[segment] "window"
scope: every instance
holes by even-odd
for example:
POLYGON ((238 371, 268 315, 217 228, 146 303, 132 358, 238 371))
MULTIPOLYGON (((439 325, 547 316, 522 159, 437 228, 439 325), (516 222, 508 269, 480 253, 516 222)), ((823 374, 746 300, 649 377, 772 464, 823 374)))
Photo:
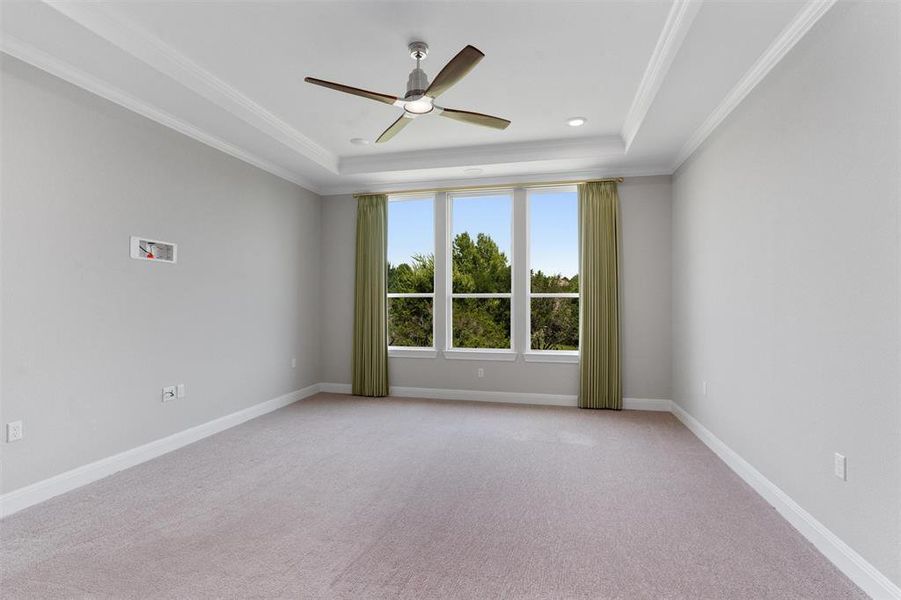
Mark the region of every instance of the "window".
POLYGON ((578 200, 576 186, 510 188, 427 193, 409 192, 388 197, 388 273, 387 284, 389 357, 434 358, 441 352, 446 359, 516 361, 520 353, 527 362, 577 363, 579 359, 580 327, 578 200))
POLYGON ((388 205, 387 295, 388 309, 388 347, 415 348, 432 348, 434 343, 434 199, 431 195, 412 197, 390 197, 388 205))
POLYGON ((577 192, 575 187, 559 188, 537 188, 528 190, 530 283, 529 288, 530 350, 535 351, 563 351, 576 352, 579 348, 579 282, 578 213, 577 192))
POLYGON ((458 193, 448 195, 451 228, 448 242, 449 272, 450 278, 448 310, 450 327, 449 347, 455 349, 512 349, 511 323, 512 315, 512 222, 513 196, 512 191, 483 191, 469 194, 458 193))

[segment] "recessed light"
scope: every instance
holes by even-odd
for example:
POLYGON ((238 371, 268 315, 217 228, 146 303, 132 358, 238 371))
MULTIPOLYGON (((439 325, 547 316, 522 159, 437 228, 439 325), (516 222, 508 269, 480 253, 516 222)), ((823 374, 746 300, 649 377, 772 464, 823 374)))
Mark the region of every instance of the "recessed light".
POLYGON ((572 127, 578 127, 584 125, 587 121, 587 119, 583 117, 574 117, 567 119, 566 124, 572 127))
POLYGON ((483 173, 483 168, 471 167, 470 168, 466 168, 464 169, 464 173, 470 175, 477 175, 483 173))
POLYGON ((349 141, 353 144, 358 145, 369 145, 370 141, 366 139, 362 138, 353 138, 349 141))

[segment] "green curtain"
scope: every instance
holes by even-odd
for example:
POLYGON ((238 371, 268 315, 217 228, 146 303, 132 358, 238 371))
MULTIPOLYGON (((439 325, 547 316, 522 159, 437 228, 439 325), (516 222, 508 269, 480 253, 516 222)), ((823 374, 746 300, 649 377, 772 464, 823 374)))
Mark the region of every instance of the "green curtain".
POLYGON ((354 322, 352 391, 354 395, 371 396, 388 396, 387 301, 387 195, 365 195, 358 197, 356 231, 355 303, 354 322))
POLYGON ((618 284, 619 222, 619 201, 616 182, 590 182, 579 185, 580 266, 580 384, 579 407, 584 408, 621 410, 622 406, 622 394, 619 333, 618 284))

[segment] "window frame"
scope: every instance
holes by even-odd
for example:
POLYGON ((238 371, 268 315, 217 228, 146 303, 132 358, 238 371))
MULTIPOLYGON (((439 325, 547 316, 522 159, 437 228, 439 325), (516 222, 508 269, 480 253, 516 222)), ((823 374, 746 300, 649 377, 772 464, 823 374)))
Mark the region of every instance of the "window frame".
MULTIPOLYGON (((578 209, 578 187, 574 185, 558 185, 556 186, 525 186, 525 225, 526 231, 524 232, 527 276, 525 301, 526 305, 525 316, 525 327, 527 342, 524 351, 524 361, 529 362, 552 362, 573 363, 578 362, 581 352, 581 310, 579 312, 579 348, 575 350, 541 350, 532 348, 532 333, 531 328, 532 302, 533 298, 577 298, 581 309, 581 264, 577 264, 577 274, 579 275, 580 291, 576 293, 569 292, 549 293, 533 293, 531 289, 532 257, 532 239, 531 218, 532 206, 531 202, 532 194, 540 192, 566 192, 575 193, 578 209)), ((577 211, 577 235, 579 235, 578 216, 577 211)))
POLYGON ((508 187, 496 188, 487 188, 446 192, 445 251, 445 341, 444 357, 451 359, 471 359, 512 361, 516 359, 515 318, 516 261, 515 242, 515 188, 508 187), (510 292, 474 293, 454 293, 453 288, 453 246, 454 232, 453 209, 455 199, 479 197, 490 195, 507 195, 510 200, 510 243, 509 254, 511 275, 510 292), (453 302, 454 298, 505 298, 510 300, 509 322, 510 332, 510 345, 506 348, 463 348, 453 346, 453 302))
MULTIPOLYGON (((393 298, 430 298, 432 302, 432 346, 388 346, 388 357, 423 358, 433 358, 437 356, 436 336, 437 332, 436 296, 437 282, 437 272, 433 272, 433 291, 429 293, 406 293, 386 292, 386 303, 393 298)), ((437 206, 436 192, 427 193, 393 194, 388 196, 388 211, 392 202, 405 202, 430 200, 432 204, 432 215, 431 226, 433 241, 431 251, 433 258, 436 254, 436 245, 437 241, 435 233, 437 206)), ((385 322, 387 328, 390 321, 390 308, 385 322)))

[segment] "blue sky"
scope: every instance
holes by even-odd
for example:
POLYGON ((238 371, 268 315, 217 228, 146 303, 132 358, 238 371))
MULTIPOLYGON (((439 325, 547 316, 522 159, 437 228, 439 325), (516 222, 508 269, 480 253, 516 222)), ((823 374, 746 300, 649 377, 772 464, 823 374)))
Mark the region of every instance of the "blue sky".
POLYGON ((474 240, 480 232, 487 234, 493 239, 500 249, 509 259, 512 254, 512 244, 511 240, 512 226, 512 198, 509 194, 489 196, 460 197, 453 200, 452 212, 453 224, 452 233, 453 237, 467 231, 474 240))
POLYGON ((421 200, 395 201, 388 204, 388 262, 395 265, 405 262, 409 263, 411 257, 416 254, 434 254, 434 229, 433 202, 430 197, 427 201, 421 200))
MULTIPOLYGON (((570 276, 578 273, 577 201, 575 192, 535 191, 530 194, 531 265, 534 270, 542 270, 546 273, 559 273, 570 276)), ((408 262, 413 254, 428 254, 434 252, 434 221, 432 200, 389 202, 388 235, 388 260, 393 264, 408 262)), ((479 233, 489 234, 509 258, 511 251, 512 200, 508 195, 495 196, 459 197, 453 201, 453 236, 467 230, 473 238, 479 233)))
POLYGON ((529 195, 530 207, 530 243, 531 267, 533 271, 541 270, 548 274, 559 273, 569 277, 578 274, 578 208, 576 192, 542 191, 534 191, 529 195))

